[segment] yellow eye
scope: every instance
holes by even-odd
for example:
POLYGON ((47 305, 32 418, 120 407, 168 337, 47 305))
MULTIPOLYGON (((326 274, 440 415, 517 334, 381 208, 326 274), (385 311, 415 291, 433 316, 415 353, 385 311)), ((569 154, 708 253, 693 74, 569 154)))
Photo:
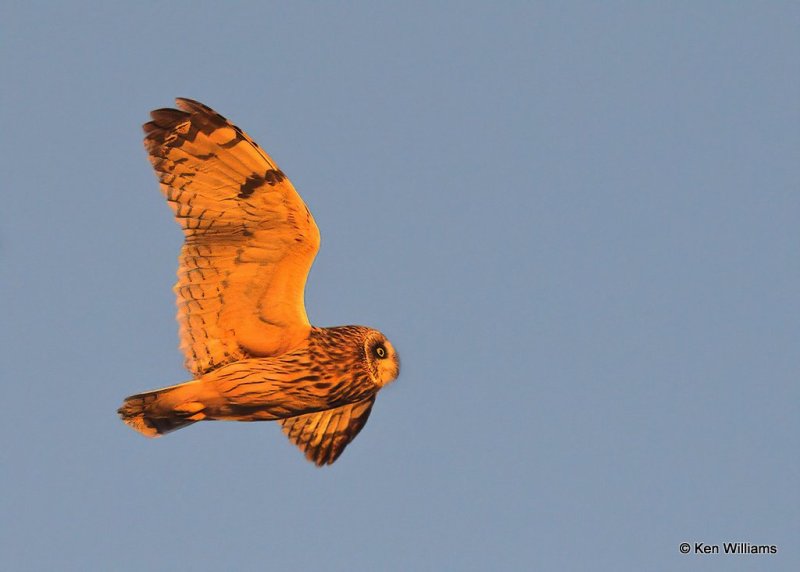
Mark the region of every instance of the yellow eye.
POLYGON ((377 357, 382 359, 386 357, 386 350, 382 345, 378 345, 375 349, 375 354, 376 352, 377 357))

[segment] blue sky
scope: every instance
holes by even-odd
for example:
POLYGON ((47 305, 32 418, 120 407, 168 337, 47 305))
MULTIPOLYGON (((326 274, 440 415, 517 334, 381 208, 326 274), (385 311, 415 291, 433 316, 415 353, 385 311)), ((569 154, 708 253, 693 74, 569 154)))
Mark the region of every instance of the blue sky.
POLYGON ((339 3, 92 3, 4 2, 0 15, 3 208, 0 212, 0 357, 4 394, 0 547, 5 567, 15 570, 317 569, 322 570, 788 570, 800 567, 799 347, 798 160, 800 153, 800 11, 794 3, 339 3), (305 461, 272 424, 204 423, 153 442, 137 436, 116 418, 116 407, 130 393, 187 380, 178 348, 172 287, 181 235, 164 203, 142 147, 140 127, 151 108, 170 106, 175 95, 200 99, 237 123, 266 149, 298 188, 321 228, 322 245, 305 294, 310 319, 317 325, 364 323, 384 330, 402 355, 400 380, 382 392, 367 426, 334 466, 320 470, 305 461), (775 556, 680 555, 683 542, 775 544, 775 556))

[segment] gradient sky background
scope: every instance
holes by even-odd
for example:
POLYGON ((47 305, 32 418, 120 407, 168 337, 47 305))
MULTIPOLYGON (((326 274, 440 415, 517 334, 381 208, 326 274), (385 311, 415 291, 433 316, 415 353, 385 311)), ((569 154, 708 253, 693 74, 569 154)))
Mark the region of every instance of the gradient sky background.
POLYGON ((677 2, 673 3, 341 3, 59 3, 7 1, 1 5, 3 208, 0 212, 3 395, 0 553, 7 570, 752 570, 800 570, 800 390, 800 259, 798 255, 800 124, 800 9, 796 3, 677 2), (115 411, 125 395, 187 379, 178 348, 172 287, 181 239, 144 154, 140 128, 151 108, 170 106, 175 95, 200 99, 237 123, 264 147, 291 178, 318 220, 323 243, 307 288, 308 315, 316 325, 367 323, 385 331, 403 356, 402 377, 381 394, 367 427, 332 468, 317 469, 289 444, 275 424, 205 423, 156 441, 144 440, 118 421, 115 411), (775 556, 682 556, 677 547, 682 542, 777 544, 775 556))

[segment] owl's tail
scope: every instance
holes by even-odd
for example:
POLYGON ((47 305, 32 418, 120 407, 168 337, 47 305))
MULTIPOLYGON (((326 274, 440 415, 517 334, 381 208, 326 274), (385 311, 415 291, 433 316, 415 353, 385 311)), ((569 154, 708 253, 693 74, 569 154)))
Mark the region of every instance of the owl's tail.
POLYGON ((150 437, 157 437, 166 433, 185 427, 205 418, 205 405, 197 399, 200 381, 193 381, 127 397, 118 411, 121 418, 127 425, 144 435, 150 437))

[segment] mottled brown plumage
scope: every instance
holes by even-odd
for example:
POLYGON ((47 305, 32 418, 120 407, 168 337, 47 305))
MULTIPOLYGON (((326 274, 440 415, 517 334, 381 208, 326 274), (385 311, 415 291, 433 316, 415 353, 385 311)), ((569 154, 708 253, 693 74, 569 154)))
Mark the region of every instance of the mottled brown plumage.
POLYGON ((304 305, 305 279, 319 247, 319 232, 312 216, 286 176, 254 141, 216 112, 193 100, 177 99, 179 109, 161 109, 151 112, 152 120, 144 125, 145 145, 165 196, 185 234, 176 287, 181 345, 193 381, 128 397, 119 411, 124 422, 151 438, 202 420, 279 420, 286 435, 317 465, 333 463, 366 422, 379 389, 399 375, 399 357, 381 332, 361 326, 317 328, 309 324, 304 305))

